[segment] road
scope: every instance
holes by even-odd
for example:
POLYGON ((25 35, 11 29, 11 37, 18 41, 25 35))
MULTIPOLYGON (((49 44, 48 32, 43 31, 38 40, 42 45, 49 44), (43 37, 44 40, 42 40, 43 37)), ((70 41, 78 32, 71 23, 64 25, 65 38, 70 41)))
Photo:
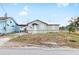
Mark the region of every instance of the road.
POLYGON ((0 55, 79 55, 79 49, 65 48, 39 48, 31 47, 29 48, 0 48, 0 55))

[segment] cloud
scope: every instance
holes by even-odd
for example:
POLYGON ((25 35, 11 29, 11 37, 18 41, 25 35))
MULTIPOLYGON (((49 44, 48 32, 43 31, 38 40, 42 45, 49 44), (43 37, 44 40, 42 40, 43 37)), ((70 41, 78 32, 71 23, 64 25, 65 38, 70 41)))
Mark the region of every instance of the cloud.
POLYGON ((29 11, 29 10, 28 6, 24 6, 23 10, 28 11, 29 11))
POLYGON ((69 3, 57 3, 57 7, 65 7, 69 6, 69 3))
POLYGON ((27 11, 22 11, 18 14, 21 16, 26 16, 28 14, 27 11))
POLYGON ((28 15, 29 9, 27 5, 26 6, 25 5, 20 13, 19 11, 19 14, 20 16, 24 16, 28 15))

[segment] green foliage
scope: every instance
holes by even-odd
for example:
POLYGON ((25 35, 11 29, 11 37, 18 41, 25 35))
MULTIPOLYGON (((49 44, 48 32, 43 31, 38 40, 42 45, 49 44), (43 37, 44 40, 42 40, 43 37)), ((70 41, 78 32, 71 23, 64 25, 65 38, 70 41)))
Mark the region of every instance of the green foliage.
POLYGON ((71 23, 72 24, 68 25, 68 29, 69 33, 74 32, 76 31, 76 27, 75 24, 71 23))
POLYGON ((67 28, 64 26, 59 27, 60 30, 65 30, 67 28))
POLYGON ((73 17, 75 18, 72 17, 70 21, 70 24, 67 26, 69 33, 77 31, 76 30, 78 26, 79 28, 79 17, 73 17))

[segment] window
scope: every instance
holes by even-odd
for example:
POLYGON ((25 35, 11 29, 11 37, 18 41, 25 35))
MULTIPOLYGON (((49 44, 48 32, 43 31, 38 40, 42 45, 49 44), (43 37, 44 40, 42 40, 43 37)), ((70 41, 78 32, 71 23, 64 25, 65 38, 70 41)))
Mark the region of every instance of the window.
POLYGON ((10 26, 13 27, 14 27, 14 25, 10 26))
POLYGON ((12 23, 12 21, 9 22, 12 23))
POLYGON ((6 25, 9 26, 9 24, 6 25))

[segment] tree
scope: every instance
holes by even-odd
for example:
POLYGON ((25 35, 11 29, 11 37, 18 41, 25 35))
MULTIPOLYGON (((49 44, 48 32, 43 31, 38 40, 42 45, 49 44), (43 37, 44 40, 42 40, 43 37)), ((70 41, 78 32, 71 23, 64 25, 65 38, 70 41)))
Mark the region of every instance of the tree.
POLYGON ((72 23, 70 24, 69 24, 67 28, 68 28, 69 33, 75 32, 76 30, 76 26, 72 23))
POLYGON ((77 27, 75 28, 79 27, 79 17, 71 17, 71 20, 69 20, 70 24, 72 23, 77 27))
POLYGON ((58 28, 61 30, 65 30, 65 26, 62 26, 58 28))
POLYGON ((76 30, 78 25, 79 19, 79 17, 75 18, 70 18, 72 19, 68 22, 70 22, 68 26, 67 26, 69 33, 77 31, 76 30))

